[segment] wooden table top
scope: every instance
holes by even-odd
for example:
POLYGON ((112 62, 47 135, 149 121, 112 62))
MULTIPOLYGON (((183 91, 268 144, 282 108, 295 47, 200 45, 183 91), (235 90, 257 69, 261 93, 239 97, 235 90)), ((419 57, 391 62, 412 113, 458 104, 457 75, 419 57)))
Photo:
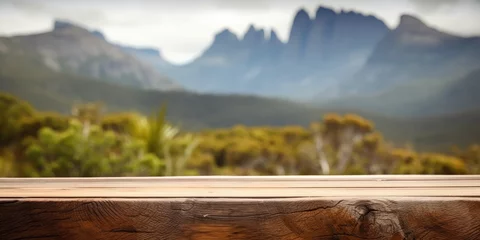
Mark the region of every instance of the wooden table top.
POLYGON ((130 177, 108 178, 0 178, 0 198, 90 198, 94 197, 105 198, 175 198, 196 197, 247 198, 270 197, 385 197, 480 197, 480 175, 378 175, 376 176, 281 176, 247 177, 216 176, 210 177, 130 177))
POLYGON ((444 240, 458 239, 473 240, 480 239, 480 175, 449 176, 401 175, 378 176, 279 176, 257 177, 150 177, 128 178, 0 178, 0 239, 58 239, 62 240, 105 239, 133 240, 138 239, 188 239, 203 240, 222 239, 275 240, 296 240, 311 239, 338 240, 383 239, 390 240, 421 239, 444 240))

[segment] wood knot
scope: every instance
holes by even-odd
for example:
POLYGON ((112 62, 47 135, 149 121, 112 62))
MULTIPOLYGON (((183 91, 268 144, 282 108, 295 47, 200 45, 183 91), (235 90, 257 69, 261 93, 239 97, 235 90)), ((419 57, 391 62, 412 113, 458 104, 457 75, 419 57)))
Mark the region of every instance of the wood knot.
POLYGON ((347 205, 353 206, 353 214, 356 221, 356 227, 355 229, 356 235, 363 236, 373 236, 385 239, 404 239, 404 234, 398 217, 398 213, 392 207, 396 203, 384 201, 363 200, 361 201, 355 201, 347 205))

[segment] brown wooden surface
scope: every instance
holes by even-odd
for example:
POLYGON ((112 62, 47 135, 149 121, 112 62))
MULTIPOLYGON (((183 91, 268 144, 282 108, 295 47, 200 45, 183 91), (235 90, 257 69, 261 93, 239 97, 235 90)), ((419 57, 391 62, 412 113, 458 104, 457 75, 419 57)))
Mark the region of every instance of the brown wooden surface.
POLYGON ((480 176, 360 176, 352 177, 337 176, 333 177, 240 177, 121 178, 55 179, 0 179, 0 239, 246 239, 467 239, 480 239, 480 176))

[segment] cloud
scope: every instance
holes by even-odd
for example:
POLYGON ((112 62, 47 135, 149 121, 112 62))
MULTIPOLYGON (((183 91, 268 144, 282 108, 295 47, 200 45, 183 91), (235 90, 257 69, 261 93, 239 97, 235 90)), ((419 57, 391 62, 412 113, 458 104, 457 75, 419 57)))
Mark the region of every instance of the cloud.
POLYGON ((478 14, 480 10, 480 0, 409 0, 414 11, 429 25, 438 29, 439 30, 462 36, 476 36, 480 35, 480 15, 478 14))
POLYGON ((15 1, 11 0, 13 1, 4 1, 7 3, 19 9, 25 10, 26 11, 30 11, 34 12, 43 10, 44 8, 45 10, 45 5, 39 1, 18 0, 15 1))
POLYGON ((5 2, 9 3, 17 10, 21 12, 36 16, 41 15, 52 18, 67 19, 72 21, 79 22, 86 25, 98 25, 107 23, 108 21, 103 9, 99 9, 93 8, 87 5, 79 5, 74 3, 64 4, 60 1, 56 0, 45 1, 39 0, 11 0, 5 2))
POLYGON ((213 3, 214 6, 223 9, 228 9, 245 10, 262 11, 268 9, 274 6, 272 6, 272 2, 265 0, 245 0, 241 1, 235 0, 214 0, 213 3))
POLYGON ((445 7, 446 8, 453 7, 453 6, 466 4, 469 5, 476 7, 480 6, 480 0, 410 0, 411 3, 420 11, 428 13, 430 12, 434 12, 440 9, 445 7))

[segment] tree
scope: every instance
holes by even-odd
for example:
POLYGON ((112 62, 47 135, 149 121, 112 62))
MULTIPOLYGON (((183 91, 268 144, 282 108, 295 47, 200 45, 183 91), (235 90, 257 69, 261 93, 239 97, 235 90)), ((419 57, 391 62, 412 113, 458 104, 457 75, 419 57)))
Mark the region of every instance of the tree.
POLYGON ((341 125, 339 139, 340 137, 340 147, 337 154, 338 163, 337 168, 337 172, 341 173, 344 172, 350 160, 355 144, 359 143, 366 134, 372 132, 373 128, 373 124, 369 121, 357 115, 347 114, 344 118, 341 125))
POLYGON ((332 164, 336 164, 335 171, 338 173, 344 173, 350 162, 351 161, 355 146, 362 141, 365 136, 373 131, 373 124, 369 121, 357 115, 348 114, 343 117, 336 114, 326 114, 322 123, 312 123, 311 128, 313 132, 313 136, 315 147, 321 168, 323 174, 330 174, 332 164), (334 159, 329 160, 327 152, 328 149, 332 149, 335 153, 334 159))
POLYGON ((466 165, 469 174, 480 174, 480 145, 476 144, 472 145, 465 149, 461 149, 457 147, 456 146, 453 150, 453 154, 464 161, 466 165))
POLYGON ((36 172, 32 172, 31 175, 36 176, 51 176, 59 177, 74 176, 79 177, 102 176, 162 175, 163 162, 155 156, 144 152, 144 142, 126 135, 120 135, 110 131, 104 131, 97 125, 92 125, 86 134, 83 125, 77 120, 71 120, 68 129, 64 131, 56 131, 46 127, 41 129, 36 140, 29 143, 26 149, 25 155, 36 172))
POLYGON ((6 146, 10 144, 15 141, 19 140, 20 133, 22 129, 21 123, 25 120, 34 117, 35 113, 34 109, 27 103, 20 100, 8 94, 0 94, 0 146, 6 146))
POLYGON ((321 170, 323 175, 327 175, 330 174, 330 164, 325 153, 325 143, 324 139, 327 135, 328 134, 325 130, 325 129, 321 124, 317 123, 313 123, 311 124, 311 128, 313 131, 313 136, 316 155, 318 159, 321 170))
POLYGON ((0 177, 13 177, 16 175, 16 171, 15 166, 13 160, 13 156, 12 152, 7 150, 3 150, 0 154, 0 177))
POLYGON ((103 112, 103 105, 99 103, 87 103, 85 104, 77 104, 72 107, 72 111, 71 112, 72 116, 79 120, 83 127, 83 134, 85 135, 89 134, 91 125, 96 125, 100 124, 103 112))
POLYGON ((385 162, 380 161, 379 150, 382 146, 383 140, 382 134, 374 132, 365 136, 360 143, 360 147, 364 154, 367 159, 366 169, 368 174, 379 174, 384 172, 384 168, 383 163, 385 162))

